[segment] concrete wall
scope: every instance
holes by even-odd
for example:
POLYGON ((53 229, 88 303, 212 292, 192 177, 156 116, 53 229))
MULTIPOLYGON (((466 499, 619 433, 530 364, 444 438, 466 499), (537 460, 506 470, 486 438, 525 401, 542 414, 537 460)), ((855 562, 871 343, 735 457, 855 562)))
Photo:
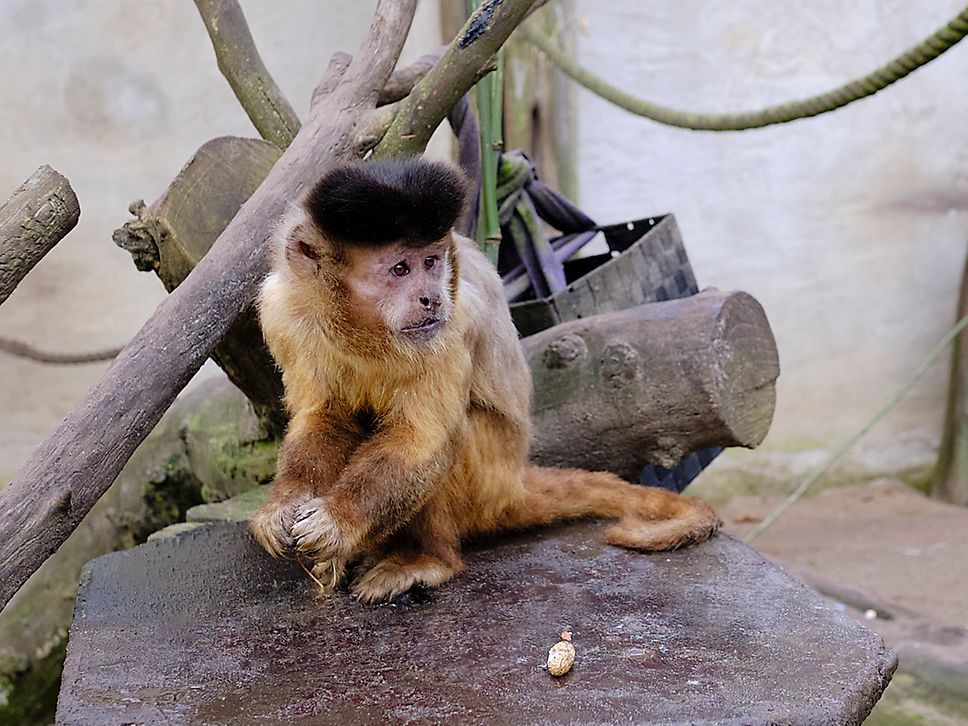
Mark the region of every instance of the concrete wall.
MULTIPOLYGON (((584 91, 577 92, 581 204, 603 223, 671 210, 677 216, 701 284, 749 290, 763 302, 777 335, 783 369, 776 423, 764 449, 747 456, 733 454, 710 473, 741 466, 744 479, 761 470, 797 473, 862 424, 886 400, 950 324, 968 230, 968 148, 961 131, 968 107, 963 88, 968 46, 958 48, 880 95, 826 116, 762 130, 720 135, 669 129, 621 111, 584 91)), ((136 331, 164 296, 154 277, 137 272, 109 236, 127 217, 126 206, 134 198, 154 199, 201 142, 221 134, 255 135, 217 69, 209 42, 192 4, 186 0, 135 3, 122 0, 0 0, 0 198, 45 162, 69 176, 82 203, 81 224, 31 274, 0 311, 0 333, 66 352, 121 344, 136 331)), ((868 0, 845 4, 827 0, 798 4, 743 0, 721 5, 691 0, 574 0, 580 61, 628 91, 687 110, 744 110, 823 91, 879 65, 939 26, 961 7, 959 0, 868 0)), ((298 111, 305 114, 311 90, 333 50, 355 51, 374 3, 309 0, 242 3, 266 63, 298 111)), ((0 355, 0 481, 6 481, 38 441, 72 408, 104 368, 98 365, 57 369, 0 355)), ((936 366, 896 413, 875 430, 852 465, 861 469, 900 469, 931 461, 941 422, 946 366, 936 366)), ((423 0, 406 56, 412 58, 439 42, 436 2, 423 0)))
MULTIPOLYGON (((47 162, 70 179, 83 209, 78 227, 41 262, 0 310, 0 334, 59 351, 84 351, 120 345, 132 336, 163 298, 163 289, 154 276, 135 271, 128 254, 113 245, 110 233, 128 218, 126 207, 133 198, 155 199, 199 145, 212 137, 229 134, 257 136, 218 70, 208 36, 192 2, 181 0, 134 2, 127 0, 0 0, 0 198, 4 199, 38 166, 47 162)), ((250 26, 265 63, 299 114, 306 114, 311 93, 333 51, 355 52, 366 31, 376 1, 297 0, 275 3, 241 0, 250 26)), ((68 413, 103 372, 105 365, 62 367, 42 366, 0 354, 0 482, 5 483, 38 442, 68 413)), ((437 3, 422 0, 403 59, 411 60, 440 44, 437 3)))
MULTIPOLYGON (((745 480, 755 471, 798 473, 861 426, 888 399, 953 322, 955 299, 968 239, 968 146, 963 131, 968 114, 968 95, 961 93, 968 64, 967 43, 878 95, 827 115, 771 128, 735 133, 694 132, 666 127, 624 112, 582 89, 578 94, 580 204, 598 221, 609 222, 669 211, 677 216, 700 284, 751 291, 763 303, 777 336, 782 366, 776 422, 762 452, 725 458, 710 474, 741 464, 745 480)), ((716 4, 697 0, 614 0, 608 3, 576 0, 575 34, 581 63, 631 93, 681 109, 697 111, 745 111, 822 92, 873 69, 936 30, 964 6, 959 0, 867 0, 856 2, 777 3, 755 0, 716 4)), ((851 463, 853 471, 915 467, 932 461, 942 421, 947 359, 935 366, 900 407, 871 434, 851 463)))

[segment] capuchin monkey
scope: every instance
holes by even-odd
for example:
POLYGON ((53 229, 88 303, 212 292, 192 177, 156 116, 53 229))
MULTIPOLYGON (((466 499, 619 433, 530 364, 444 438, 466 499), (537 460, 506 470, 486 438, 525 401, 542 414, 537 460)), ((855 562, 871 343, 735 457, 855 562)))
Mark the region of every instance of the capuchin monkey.
POLYGON ((250 523, 256 538, 273 557, 299 556, 313 562, 313 575, 330 587, 340 586, 351 562, 361 562, 351 591, 363 602, 384 601, 415 586, 437 587, 462 571, 461 542, 467 538, 584 517, 617 519, 604 535, 608 543, 641 551, 673 549, 709 538, 721 524, 714 510, 699 499, 628 483, 611 473, 529 466, 531 377, 496 270, 474 244, 451 229, 464 208, 466 187, 462 174, 448 164, 415 159, 350 163, 327 172, 279 229, 274 267, 261 288, 258 304, 265 340, 282 371, 291 421, 280 450, 272 495, 250 523))

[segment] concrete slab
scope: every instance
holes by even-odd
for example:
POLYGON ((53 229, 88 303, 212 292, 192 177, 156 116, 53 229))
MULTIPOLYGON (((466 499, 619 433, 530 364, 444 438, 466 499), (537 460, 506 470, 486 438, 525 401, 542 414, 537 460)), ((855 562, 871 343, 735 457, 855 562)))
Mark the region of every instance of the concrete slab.
POLYGON ((94 560, 86 570, 78 597, 57 714, 60 724, 287 722, 338 723, 710 723, 854 724, 863 721, 889 680, 897 661, 879 639, 753 551, 727 535, 683 551, 647 556, 600 545, 603 524, 586 523, 507 538, 469 550, 467 573, 437 591, 411 593, 386 606, 362 606, 344 593, 320 599, 299 566, 269 560, 240 524, 215 524, 94 560), (561 630, 571 630, 578 656, 572 672, 556 680, 542 669, 546 654, 561 630))

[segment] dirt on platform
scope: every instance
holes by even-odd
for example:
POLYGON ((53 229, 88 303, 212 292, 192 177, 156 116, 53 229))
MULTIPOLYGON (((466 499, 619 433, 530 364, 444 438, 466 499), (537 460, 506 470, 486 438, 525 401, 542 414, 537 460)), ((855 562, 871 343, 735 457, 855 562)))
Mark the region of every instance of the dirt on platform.
MULTIPOLYGON (((880 480, 864 485, 828 489, 800 501, 751 544, 762 553, 842 606, 846 612, 879 633, 900 656, 898 674, 867 724, 968 724, 968 508, 945 504, 928 498, 897 480, 880 480)), ((721 509, 726 531, 742 537, 783 501, 783 497, 743 497, 737 497, 721 509)))

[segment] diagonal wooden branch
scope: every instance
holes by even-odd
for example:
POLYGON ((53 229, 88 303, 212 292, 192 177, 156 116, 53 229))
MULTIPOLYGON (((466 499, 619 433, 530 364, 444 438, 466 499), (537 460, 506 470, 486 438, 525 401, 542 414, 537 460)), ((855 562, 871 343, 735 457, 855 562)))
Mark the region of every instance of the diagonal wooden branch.
POLYGON ((383 156, 414 155, 422 152, 435 129, 473 84, 475 75, 466 69, 471 68, 476 71, 483 67, 527 14, 535 0, 484 0, 448 47, 441 58, 405 99, 389 130, 374 151, 374 155, 383 156))
POLYGON ((267 270, 268 244, 272 229, 290 201, 296 199, 325 169, 352 155, 353 130, 359 118, 373 107, 398 58, 415 12, 416 0, 379 0, 371 28, 360 52, 332 92, 331 102, 318 104, 269 175, 182 284, 167 297, 83 401, 33 453, 9 485, 0 491, 0 607, 4 606, 29 576, 60 546, 113 481, 121 468, 238 316, 252 303, 256 289, 267 270))
POLYGON ((11 196, 0 208, 0 305, 4 302, 23 278, 78 222, 80 211, 78 200, 67 179, 50 167, 45 165, 35 171, 11 196))
POLYGON ((330 95, 336 88, 353 59, 350 54, 343 52, 335 52, 331 58, 328 65, 321 79, 314 90, 311 99, 311 109, 313 109, 320 100, 330 95))
POLYGON ((300 127, 299 118, 265 67, 256 48, 241 8, 236 0, 194 0, 211 39, 220 70, 230 85, 241 105, 262 137, 284 149, 291 143, 300 127))

